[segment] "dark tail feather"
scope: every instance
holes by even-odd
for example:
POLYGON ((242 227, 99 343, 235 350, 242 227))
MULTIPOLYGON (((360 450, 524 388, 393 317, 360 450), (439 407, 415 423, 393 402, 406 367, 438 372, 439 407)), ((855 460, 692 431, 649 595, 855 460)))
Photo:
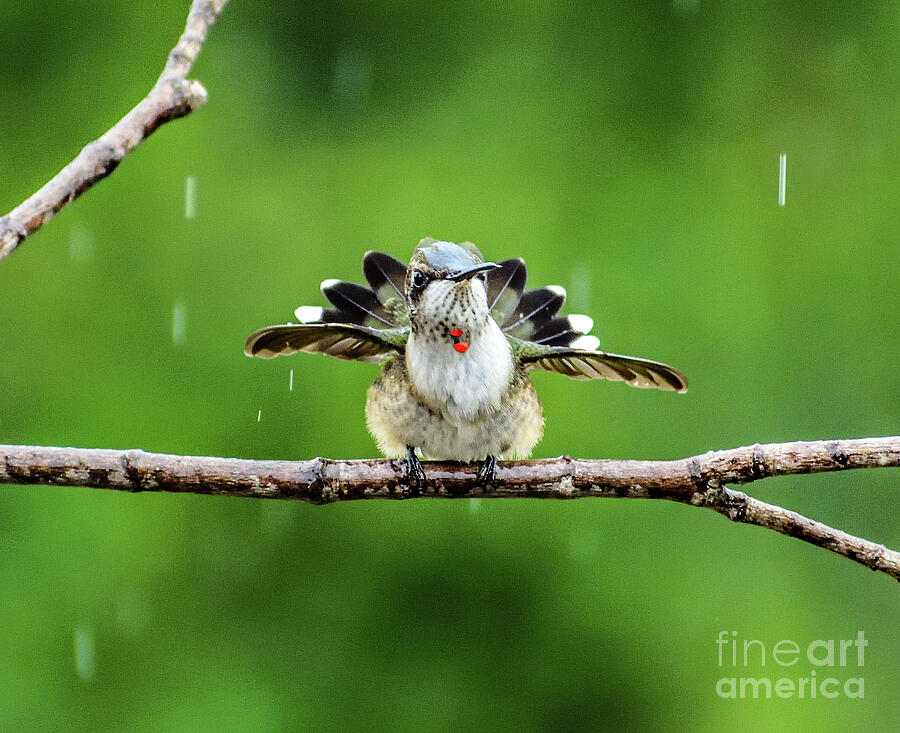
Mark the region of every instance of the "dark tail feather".
POLYGON ((395 324, 391 315, 372 290, 358 284, 340 280, 324 282, 321 288, 322 292, 335 308, 326 310, 321 318, 323 322, 340 322, 370 326, 376 328, 393 327, 395 324))
POLYGON ((531 340, 535 332, 546 322, 556 316, 565 301, 565 291, 561 288, 556 287, 552 288, 547 287, 525 292, 522 296, 517 306, 502 326, 503 330, 511 336, 525 340, 531 340))
POLYGON ((595 348, 599 345, 595 337, 587 335, 594 324, 589 317, 582 315, 559 316, 558 313, 564 304, 566 295, 564 289, 558 286, 550 286, 525 292, 513 312, 502 326, 502 330, 511 336, 546 346, 563 347, 575 344, 580 348, 595 348))
POLYGON ((550 346, 568 346, 576 339, 584 334, 574 329, 568 317, 552 318, 542 323, 529 340, 533 342, 550 346))
POLYGON ((499 324, 503 324, 519 303, 523 292, 527 276, 526 266, 521 258, 503 260, 497 269, 489 271, 487 275, 487 293, 488 307, 493 317, 499 324))
POLYGON ((405 280, 407 268, 405 264, 385 253, 374 251, 367 251, 363 258, 363 274, 380 303, 391 311, 392 302, 403 301, 404 297, 405 280))

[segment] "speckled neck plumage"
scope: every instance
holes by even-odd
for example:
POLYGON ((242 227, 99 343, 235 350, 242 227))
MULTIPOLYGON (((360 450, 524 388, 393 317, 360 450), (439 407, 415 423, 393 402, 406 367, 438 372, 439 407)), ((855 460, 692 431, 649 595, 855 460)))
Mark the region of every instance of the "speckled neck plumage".
POLYGON ((477 280, 457 283, 448 281, 431 283, 427 297, 423 299, 413 317, 412 329, 404 357, 412 385, 429 405, 448 414, 470 419, 479 414, 496 410, 509 386, 513 370, 513 361, 509 342, 489 314, 483 284, 477 280), (461 342, 468 346, 461 351, 456 347, 461 342), (453 332, 462 332, 456 338, 453 332))

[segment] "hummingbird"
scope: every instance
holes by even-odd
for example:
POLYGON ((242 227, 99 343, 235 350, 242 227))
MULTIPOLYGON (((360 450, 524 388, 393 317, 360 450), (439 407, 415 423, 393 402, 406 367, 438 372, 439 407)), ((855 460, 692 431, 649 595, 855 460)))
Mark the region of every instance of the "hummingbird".
POLYGON ((474 244, 424 239, 419 242, 408 265, 385 253, 370 250, 363 256, 363 273, 369 287, 335 279, 324 280, 320 289, 332 307, 301 306, 294 311, 299 322, 268 326, 251 333, 244 346, 245 355, 269 359, 302 351, 382 365, 378 376, 368 390, 365 413, 368 427, 385 457, 406 459, 406 481, 413 489, 425 485, 426 477, 420 459, 480 462, 476 483, 488 487, 493 481, 497 459, 527 458, 543 433, 544 422, 541 404, 528 373, 533 370, 556 372, 574 379, 602 379, 624 382, 632 386, 685 393, 688 381, 678 370, 663 363, 599 351, 599 339, 589 334, 594 322, 585 315, 559 315, 567 294, 559 285, 525 290, 527 270, 522 258, 487 262, 474 244))

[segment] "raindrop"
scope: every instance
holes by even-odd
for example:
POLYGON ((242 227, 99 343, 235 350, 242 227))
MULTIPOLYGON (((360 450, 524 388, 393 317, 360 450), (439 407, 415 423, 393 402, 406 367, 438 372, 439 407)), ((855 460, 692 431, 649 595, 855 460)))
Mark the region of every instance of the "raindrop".
POLYGON ((192 175, 185 176, 185 202, 184 215, 186 219, 192 219, 196 217, 197 211, 197 181, 196 177, 192 175))
POLYGON ((71 228, 69 236, 68 253, 70 262, 80 263, 87 262, 93 258, 95 247, 95 240, 92 233, 89 229, 76 225, 71 228))
POLYGON ((779 157, 779 172, 778 195, 778 206, 785 207, 786 183, 786 154, 782 153, 779 157))
POLYGON ((571 272, 569 299, 568 308, 575 309, 581 311, 589 311, 591 303, 591 271, 589 267, 585 265, 576 265, 571 272))
POLYGON ((94 634, 91 629, 83 628, 76 628, 73 635, 74 643, 76 673, 81 680, 87 681, 93 678, 95 670, 95 643, 94 634))
POLYGON ((294 370, 292 369, 290 370, 289 379, 289 391, 293 392, 294 380, 294 370))
POLYGON ((257 420, 258 424, 261 420, 261 408, 258 412, 257 420))
POLYGON ((469 503, 469 507, 470 513, 475 514, 479 513, 481 506, 480 507, 481 499, 479 498, 470 498, 469 503))
POLYGON ((173 345, 180 345, 184 343, 186 335, 186 305, 182 302, 177 302, 173 305, 172 324, 172 339, 173 345))

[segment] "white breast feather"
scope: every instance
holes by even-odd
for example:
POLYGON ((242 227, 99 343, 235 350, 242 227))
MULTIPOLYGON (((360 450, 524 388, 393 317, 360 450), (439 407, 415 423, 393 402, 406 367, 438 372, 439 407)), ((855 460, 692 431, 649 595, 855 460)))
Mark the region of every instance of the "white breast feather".
POLYGON ((513 367, 510 344, 494 320, 488 317, 483 328, 473 336, 467 351, 460 353, 455 350, 450 339, 436 341, 411 334, 406 349, 406 360, 409 376, 416 390, 434 408, 440 409, 447 417, 468 420, 481 413, 496 410, 509 384, 513 367))

